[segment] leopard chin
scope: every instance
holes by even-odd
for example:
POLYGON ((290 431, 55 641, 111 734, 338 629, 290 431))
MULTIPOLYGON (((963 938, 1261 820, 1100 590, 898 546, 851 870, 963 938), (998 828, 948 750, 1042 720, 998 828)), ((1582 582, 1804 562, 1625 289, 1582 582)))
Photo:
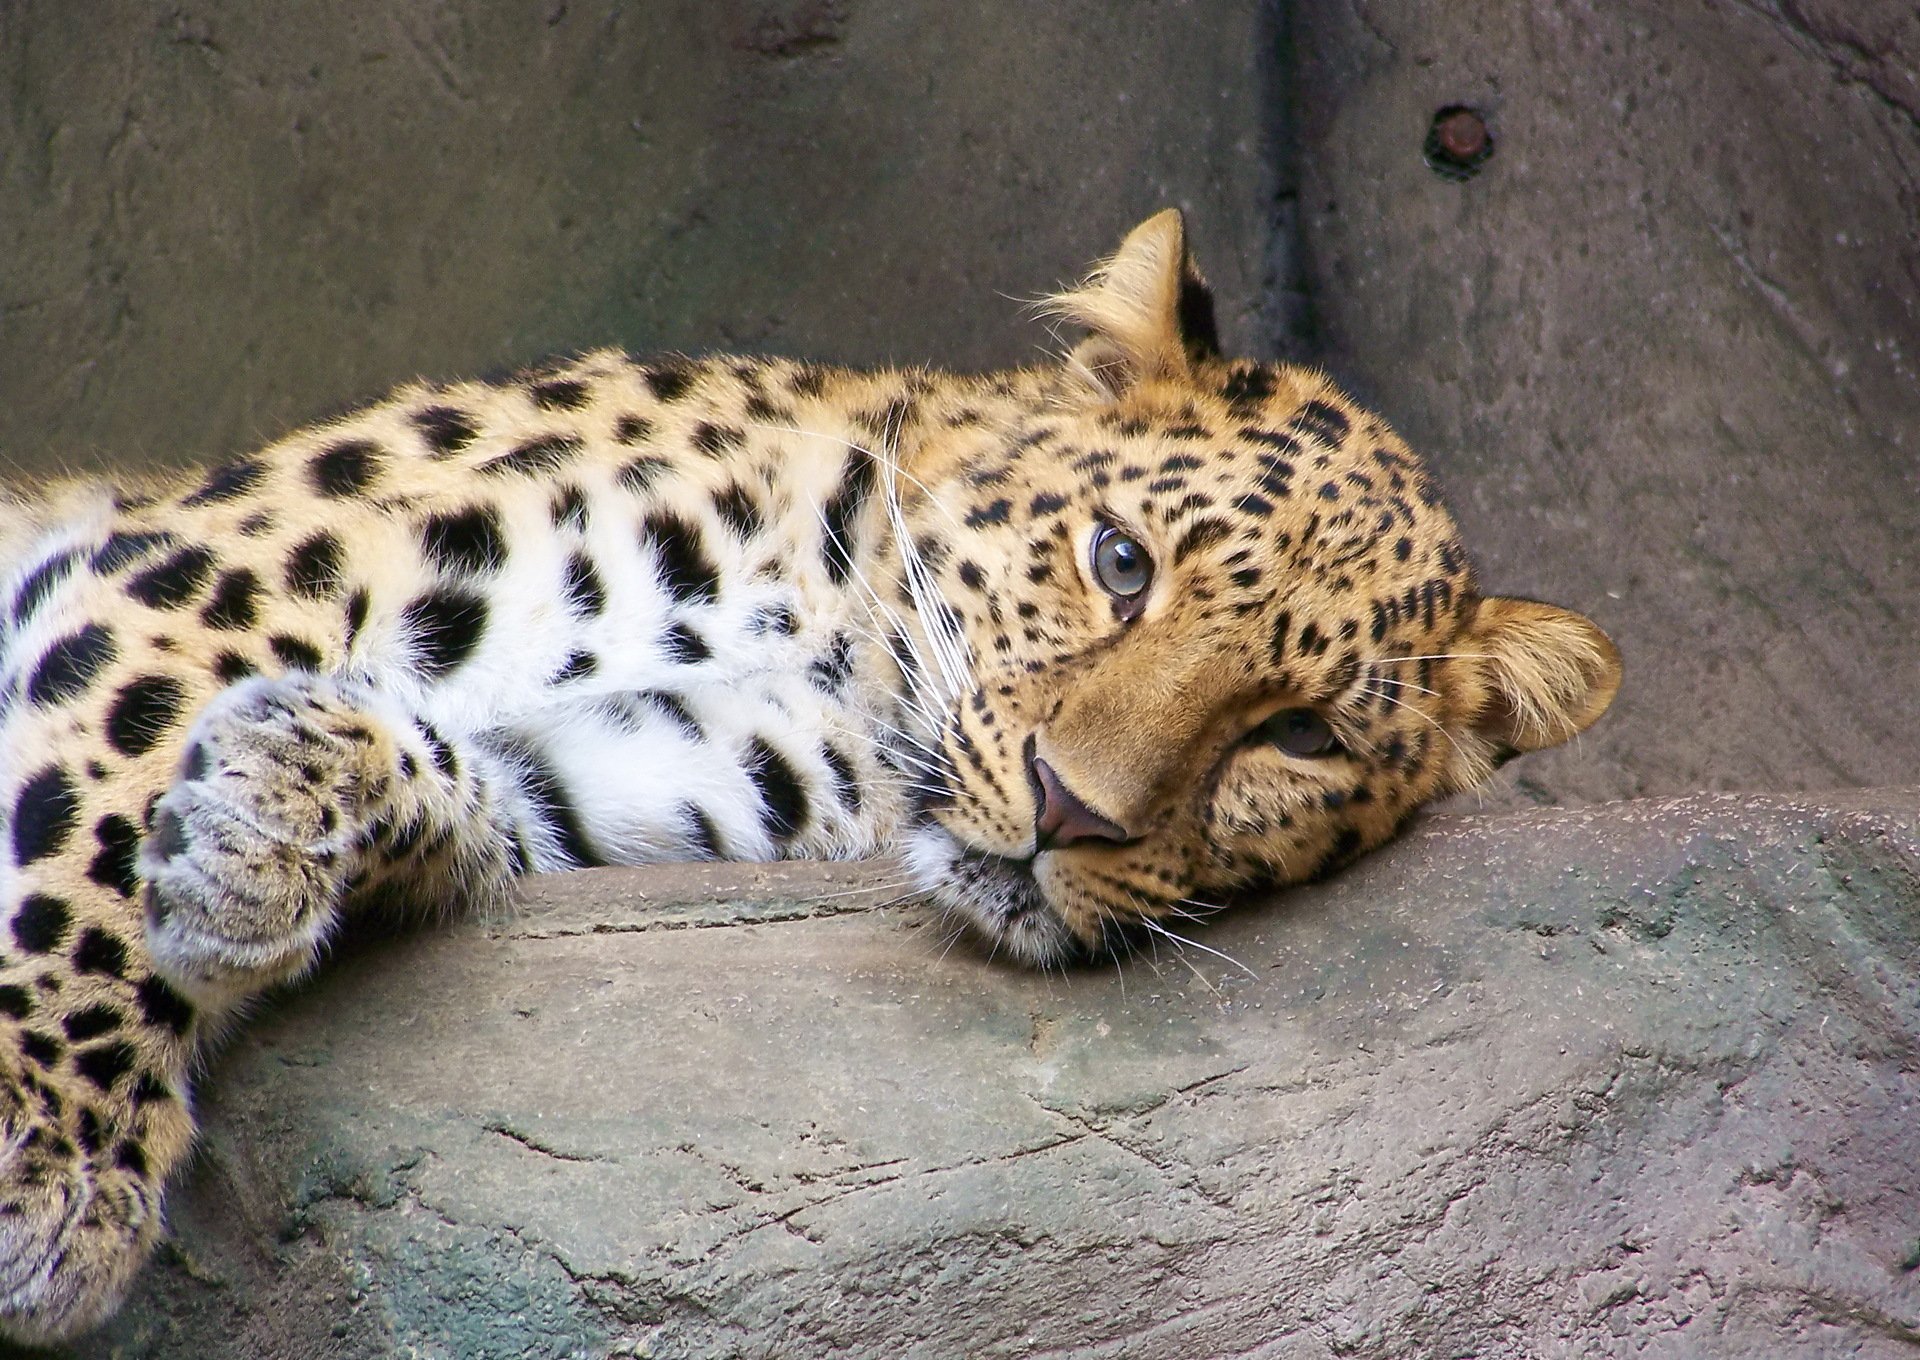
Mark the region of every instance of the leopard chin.
POLYGON ((938 823, 926 821, 902 838, 899 855, 926 899, 953 925, 983 944, 989 954, 1006 953, 1023 965, 1038 968, 1058 967, 1092 958, 1100 950, 1075 934, 1058 911, 1050 905, 1034 873, 1033 861, 1016 859, 967 845, 938 823))
POLYGON ((927 903, 937 908, 946 922, 981 945, 990 958, 1004 955, 1029 968, 1050 969, 1105 962, 1134 954, 1147 927, 1139 921, 1107 919, 1096 936, 1089 937, 1073 929, 1064 913, 1049 899, 1037 857, 1016 858, 970 845, 936 822, 924 821, 901 837, 898 854, 927 903))

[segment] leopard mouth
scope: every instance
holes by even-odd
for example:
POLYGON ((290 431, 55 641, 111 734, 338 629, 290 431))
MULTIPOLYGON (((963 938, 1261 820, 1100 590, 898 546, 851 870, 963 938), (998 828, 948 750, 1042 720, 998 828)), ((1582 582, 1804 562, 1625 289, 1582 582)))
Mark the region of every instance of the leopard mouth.
POLYGON ((902 847, 902 859, 923 893, 951 919, 985 942, 992 953, 1004 949, 1027 966, 1047 967, 1086 957, 1090 951, 1048 901, 1031 859, 1015 859, 968 845, 930 819, 913 828, 902 847))

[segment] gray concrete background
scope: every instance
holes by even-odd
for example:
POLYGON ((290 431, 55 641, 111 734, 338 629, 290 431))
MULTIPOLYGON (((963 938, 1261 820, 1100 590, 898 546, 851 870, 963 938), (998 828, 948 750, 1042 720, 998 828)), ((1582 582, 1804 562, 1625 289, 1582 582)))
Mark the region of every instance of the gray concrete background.
POLYGON ((1091 1, 862 4, 852 0, 531 0, 527 3, 250 3, 245 0, 7 0, 0 26, 0 460, 18 470, 137 467, 234 453, 411 376, 472 373, 585 347, 773 349, 844 362, 1024 363, 1046 335, 1021 319, 1021 304, 1073 277, 1136 220, 1171 202, 1189 207, 1227 299, 1226 330, 1254 349, 1276 177, 1272 15, 1266 5, 1091 1))
POLYGON ((1910 782, 1920 759, 1920 10, 1907 0, 1795 0, 1672 4, 1665 0, 1461 0, 1443 5, 1320 0, 1297 5, 1301 223, 1318 355, 1390 415, 1435 462, 1490 581, 1586 608, 1617 637, 1628 667, 1616 712, 1576 747, 1516 766, 1514 792, 1503 800, 1616 797, 1693 788, 1811 788, 1910 782), (1484 107, 1498 143, 1493 161, 1466 185, 1437 179, 1413 152, 1435 108, 1452 102, 1484 107))

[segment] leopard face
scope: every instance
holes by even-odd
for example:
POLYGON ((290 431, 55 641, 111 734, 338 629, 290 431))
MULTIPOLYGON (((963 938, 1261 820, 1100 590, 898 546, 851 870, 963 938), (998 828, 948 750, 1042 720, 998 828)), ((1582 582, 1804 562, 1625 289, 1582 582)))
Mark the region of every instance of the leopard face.
POLYGON ((923 762, 940 773, 904 843, 908 861, 949 912, 1017 957, 1039 964, 1114 952, 1172 917, 1203 913, 1242 891, 1314 879, 1386 840, 1424 802, 1478 783, 1505 757, 1568 739, 1603 713, 1620 682, 1617 651, 1589 620, 1543 603, 1481 595, 1455 525, 1418 457, 1382 423, 1307 369, 1219 359, 1206 333, 1204 297, 1174 213, 1140 227, 1084 287, 1057 300, 1060 313, 1092 330, 1059 373, 1049 399, 1004 428, 960 436, 921 455, 904 503, 952 621, 945 649, 965 671, 923 762))

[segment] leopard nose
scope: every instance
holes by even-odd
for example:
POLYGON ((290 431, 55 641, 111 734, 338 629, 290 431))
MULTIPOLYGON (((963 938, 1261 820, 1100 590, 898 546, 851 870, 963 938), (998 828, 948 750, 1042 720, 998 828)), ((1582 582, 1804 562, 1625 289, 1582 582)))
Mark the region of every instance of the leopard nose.
POLYGON ((1036 853, 1093 840, 1124 844, 1132 839, 1121 826, 1095 812, 1066 786, 1043 758, 1030 757, 1030 774, 1036 794, 1036 853))

